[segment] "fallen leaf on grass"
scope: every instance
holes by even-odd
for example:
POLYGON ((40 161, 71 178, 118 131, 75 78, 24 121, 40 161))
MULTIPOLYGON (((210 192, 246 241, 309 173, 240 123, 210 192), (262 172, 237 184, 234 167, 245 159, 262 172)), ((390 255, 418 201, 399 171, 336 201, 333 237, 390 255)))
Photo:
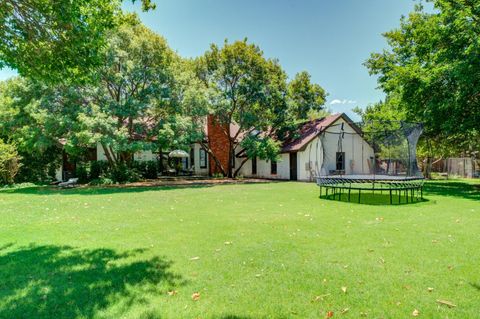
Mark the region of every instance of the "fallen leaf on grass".
POLYGON ((191 261, 199 260, 201 258, 197 256, 195 257, 190 258, 191 261))
POLYGON ((322 301, 324 300, 324 297, 326 297, 330 295, 331 294, 323 294, 325 295, 321 295, 315 296, 315 297, 313 301, 313 302, 322 301))
POLYGON ((233 243, 229 241, 227 241, 223 243, 226 245, 229 245, 233 243))
POLYGON ((445 300, 436 300, 437 303, 448 306, 449 308, 453 308, 457 306, 456 305, 449 301, 445 300))
POLYGON ((173 296, 177 294, 178 292, 175 290, 171 290, 173 291, 169 291, 166 293, 170 296, 173 296))
POLYGON ((347 287, 343 286, 342 288, 341 286, 341 290, 344 292, 342 293, 345 293, 347 292, 347 287))
POLYGON ((420 312, 416 309, 412 312, 412 316, 416 317, 419 316, 420 312))
POLYGON ((200 293, 196 292, 192 294, 192 300, 194 301, 198 301, 200 298, 200 293))
POLYGON ((328 319, 328 318, 332 318, 334 315, 333 311, 328 311, 326 314, 325 318, 328 319))
POLYGON ((427 290, 429 292, 433 292, 434 288, 428 287, 427 290))
POLYGON ((349 308, 344 308, 341 312, 342 315, 348 312, 349 310, 349 308))

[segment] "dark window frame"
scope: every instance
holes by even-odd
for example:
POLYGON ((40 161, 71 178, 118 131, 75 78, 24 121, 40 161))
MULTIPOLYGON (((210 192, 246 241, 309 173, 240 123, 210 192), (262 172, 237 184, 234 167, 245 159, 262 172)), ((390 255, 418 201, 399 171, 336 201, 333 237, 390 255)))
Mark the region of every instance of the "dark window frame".
POLYGON ((207 153, 205 149, 201 148, 199 150, 199 167, 202 168, 207 168, 207 153), (203 155, 203 164, 202 161, 202 153, 203 155))
POLYGON ((195 160, 194 156, 195 154, 193 146, 190 150, 190 167, 193 167, 195 164, 195 160))
POLYGON ((336 170, 339 171, 345 171, 345 161, 346 163, 345 156, 345 152, 336 152, 336 170), (341 162, 340 160, 341 158, 341 162))
POLYGON ((271 161, 271 175, 277 175, 277 161, 271 161))

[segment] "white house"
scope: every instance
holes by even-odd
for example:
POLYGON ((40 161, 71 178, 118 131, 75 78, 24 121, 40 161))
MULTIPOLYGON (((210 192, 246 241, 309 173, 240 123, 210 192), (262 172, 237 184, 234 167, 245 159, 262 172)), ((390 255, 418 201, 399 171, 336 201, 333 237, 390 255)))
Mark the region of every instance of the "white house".
MULTIPOLYGON (((248 159, 239 170, 239 176, 250 177, 287 180, 313 181, 315 176, 330 174, 370 174, 374 156, 373 148, 363 139, 361 130, 345 114, 341 113, 310 121, 299 124, 297 132, 292 133, 292 137, 282 141, 282 147, 278 161, 274 162, 257 159, 248 159)), ((190 157, 183 160, 183 168, 188 169, 193 167, 194 174, 207 176, 216 173, 215 162, 202 147, 200 143, 193 143, 190 152, 190 157)), ((212 117, 208 117, 205 130, 209 146, 219 160, 225 165, 229 160, 228 140, 221 128, 216 124, 212 117)), ((160 161, 160 155, 151 151, 144 151, 134 154, 134 161, 160 161)), ((101 146, 97 144, 96 153, 92 150, 92 160, 107 160, 101 146)), ((244 160, 244 152, 236 147, 234 165, 238 168, 244 160)), ((65 177, 65 167, 70 167, 65 161, 62 169, 57 175, 65 177)), ((230 130, 233 135, 236 131, 234 125, 230 130)))
MULTIPOLYGON (((249 159, 240 170, 240 174, 247 177, 254 177, 289 180, 313 181, 315 176, 331 174, 370 174, 374 156, 373 148, 363 139, 361 130, 343 113, 303 123, 298 128, 297 137, 283 142, 280 159, 276 162, 254 159, 249 159)), ((241 159, 237 159, 237 163, 241 163, 241 159)))

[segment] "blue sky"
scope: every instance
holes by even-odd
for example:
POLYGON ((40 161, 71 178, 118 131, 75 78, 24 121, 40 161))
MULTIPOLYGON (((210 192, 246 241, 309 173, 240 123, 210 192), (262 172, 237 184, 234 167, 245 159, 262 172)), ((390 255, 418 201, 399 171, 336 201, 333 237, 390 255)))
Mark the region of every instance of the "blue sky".
MULTIPOLYGON (((412 10, 416 2, 411 0, 241 0, 156 0, 157 9, 147 13, 141 13, 139 4, 132 5, 128 3, 124 5, 125 9, 139 12, 143 23, 166 38, 170 46, 182 56, 191 57, 200 55, 206 51, 211 43, 222 44, 225 39, 232 41, 245 38, 261 47, 267 57, 277 58, 290 77, 303 70, 307 70, 312 76, 312 80, 324 87, 329 94, 327 105, 334 112, 347 111, 356 106, 364 107, 383 98, 382 92, 376 89, 376 79, 368 74, 367 70, 362 64, 369 56, 371 52, 383 50, 387 45, 381 34, 399 25, 399 18, 412 10)), ((13 70, 0 70, 0 80, 16 74, 13 70)))

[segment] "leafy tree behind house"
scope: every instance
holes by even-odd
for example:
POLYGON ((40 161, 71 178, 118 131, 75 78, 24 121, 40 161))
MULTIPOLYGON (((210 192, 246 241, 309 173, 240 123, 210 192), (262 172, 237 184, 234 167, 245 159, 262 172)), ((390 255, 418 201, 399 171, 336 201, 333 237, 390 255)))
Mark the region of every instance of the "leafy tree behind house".
POLYGON ((389 95, 396 98, 396 107, 401 109, 409 121, 419 121, 425 123, 425 134, 430 137, 439 137, 446 138, 454 135, 477 136, 480 129, 480 47, 477 42, 480 29, 480 7, 477 1, 430 0, 434 5, 436 10, 431 13, 425 12, 422 5, 417 5, 414 12, 401 19, 399 27, 384 34, 391 49, 378 53, 373 53, 366 63, 371 73, 377 75, 380 87, 389 95))
POLYGON ((18 172, 20 165, 20 158, 16 149, 14 145, 5 143, 1 138, 0 140, 0 185, 11 184, 14 182, 15 177, 18 172))
POLYGON ((223 174, 230 177, 235 176, 248 158, 244 158, 242 162, 235 170, 232 166, 232 156, 239 151, 239 146, 245 148, 250 157, 257 156, 262 159, 275 160, 280 146, 274 140, 274 124, 278 114, 287 113, 287 106, 285 100, 287 90, 286 83, 286 74, 275 60, 266 59, 259 47, 244 40, 231 43, 225 42, 221 48, 213 44, 210 49, 198 61, 197 74, 204 83, 209 95, 209 106, 208 113, 212 114, 228 138, 229 143, 228 147, 230 159, 227 167, 224 167, 209 148, 208 144, 204 143, 204 147, 214 159, 223 174), (230 131, 231 123, 239 127, 234 133, 230 131), (271 148, 265 152, 265 147, 271 148))
POLYGON ((309 114, 323 110, 327 94, 323 88, 319 85, 311 82, 311 77, 309 73, 305 71, 296 74, 293 80, 288 83, 288 94, 289 100, 292 105, 290 107, 295 118, 302 119, 307 119, 309 114))

